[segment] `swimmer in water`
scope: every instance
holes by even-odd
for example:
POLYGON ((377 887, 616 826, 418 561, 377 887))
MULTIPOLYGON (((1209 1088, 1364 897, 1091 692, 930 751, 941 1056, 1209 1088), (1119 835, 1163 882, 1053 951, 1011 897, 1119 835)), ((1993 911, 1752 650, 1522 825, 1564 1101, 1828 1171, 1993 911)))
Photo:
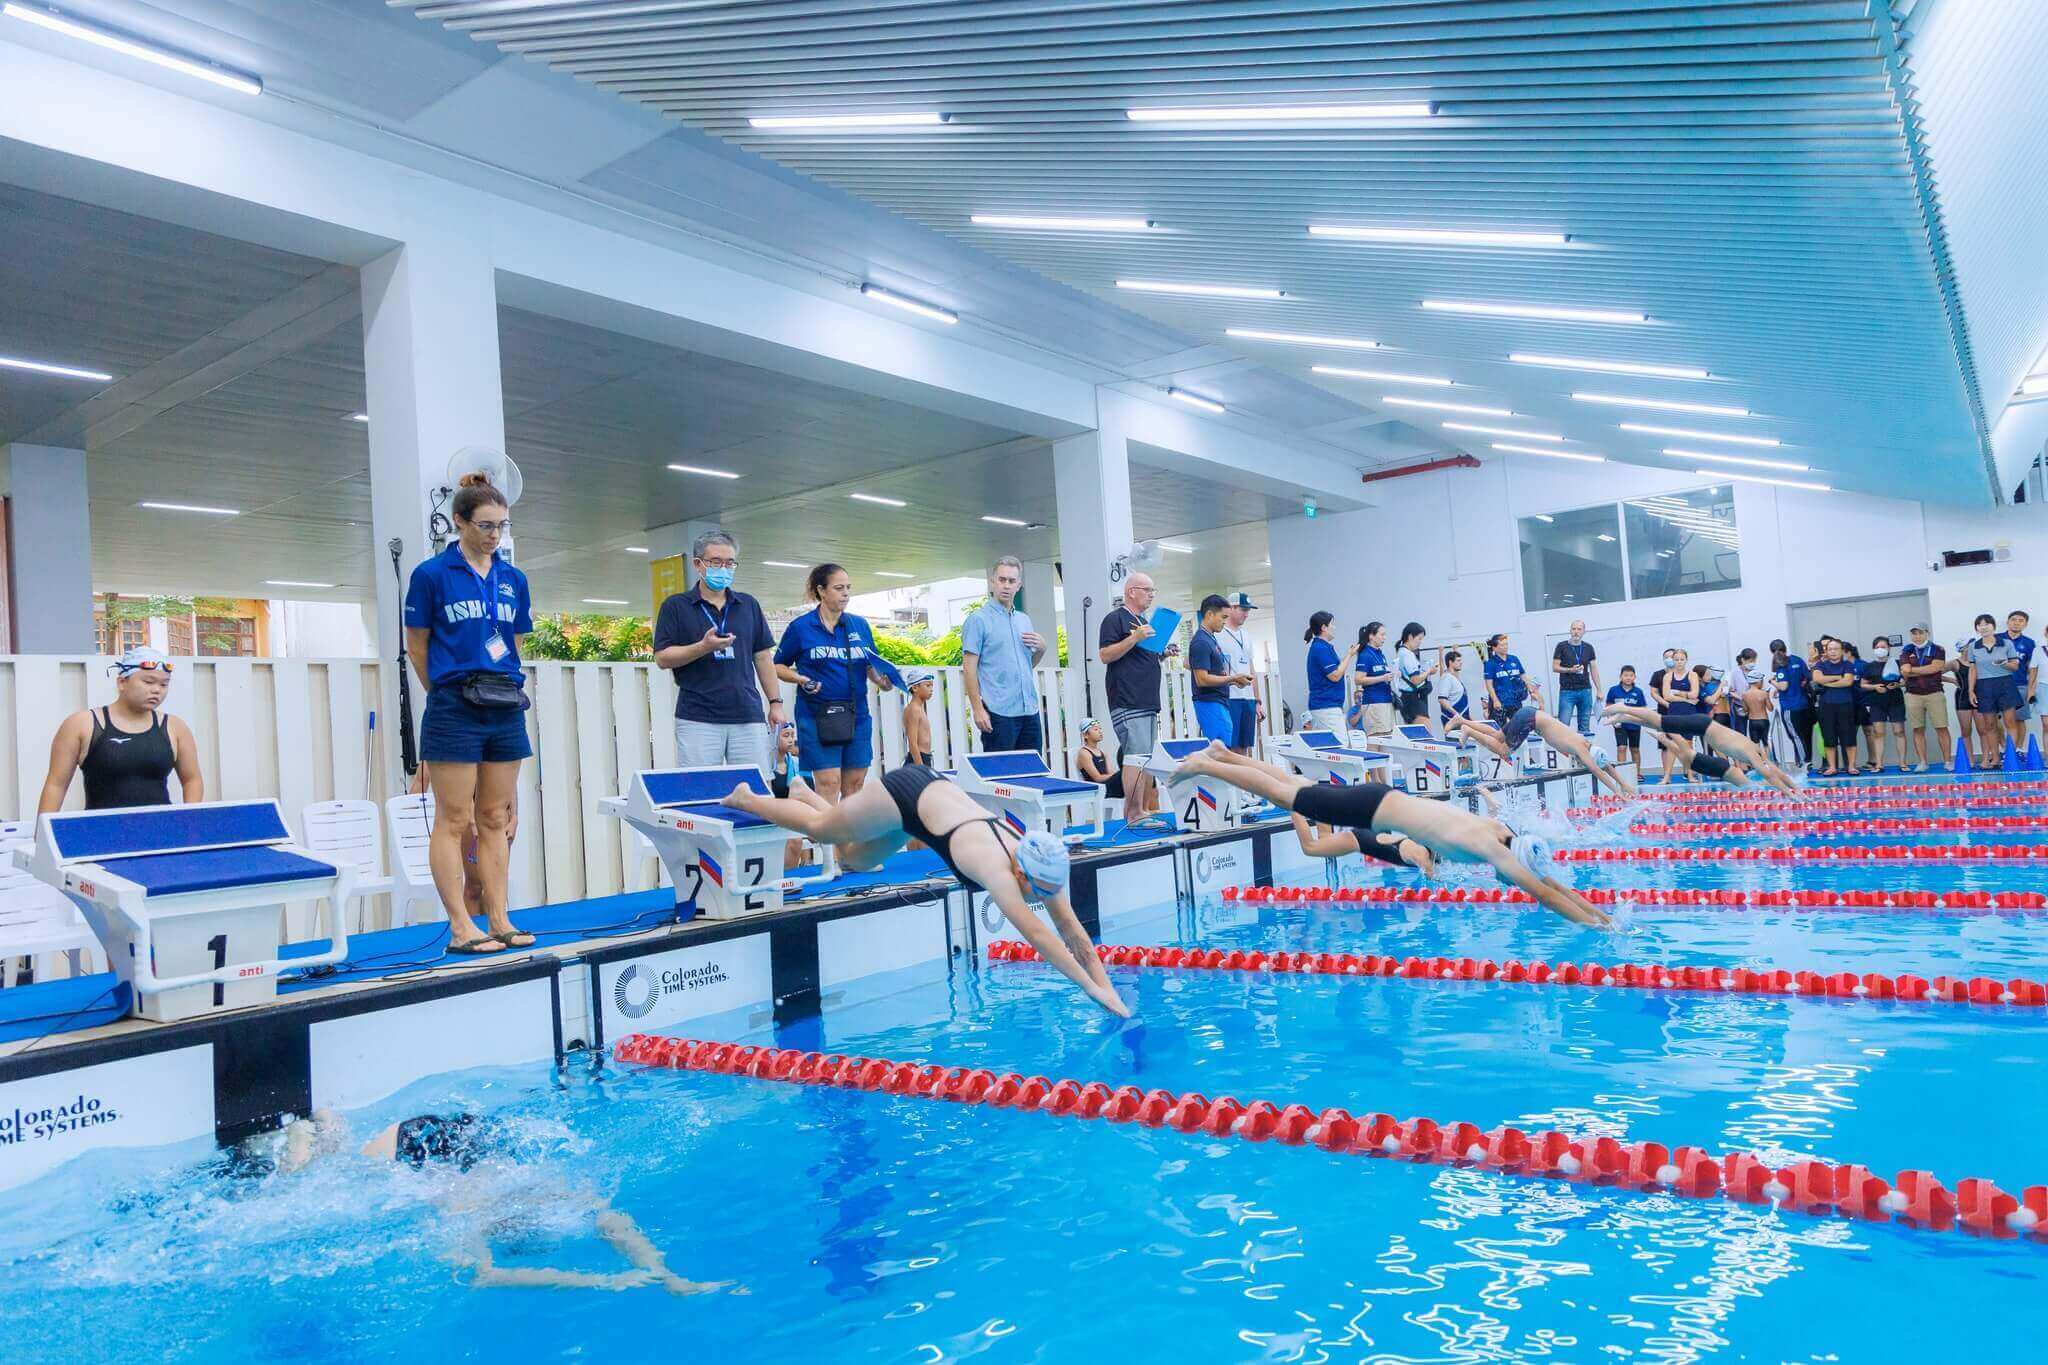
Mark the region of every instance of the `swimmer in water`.
POLYGON ((1403 835, 1440 860, 1491 865, 1500 878, 1526 892, 1546 908, 1575 923, 1606 927, 1609 918, 1563 882, 1545 840, 1519 833, 1501 820, 1479 817, 1440 801, 1411 796, 1376 782, 1347 786, 1313 782, 1213 744, 1180 764, 1180 772, 1213 777, 1314 821, 1363 834, 1403 835))
POLYGON ((871 870, 915 838, 935 852, 965 887, 985 891, 1037 953, 1110 1014, 1128 1018, 1131 1012, 1108 981, 1094 946, 1076 916, 1066 892, 1071 864, 1064 842, 1043 830, 1020 835, 988 813, 959 787, 929 767, 907 765, 884 773, 879 785, 863 787, 832 805, 799 781, 792 782, 787 800, 766 796, 745 785, 738 786, 723 802, 823 844, 837 844, 846 867, 871 870), (1043 902, 1058 933, 1031 911, 1032 900, 1043 902))
MULTIPOLYGON (((1650 708, 1616 704, 1606 708, 1602 719, 1638 725, 1656 734, 1669 754, 1682 755, 1687 746, 1665 743, 1667 735, 1699 740, 1721 758, 1734 760, 1751 770, 1764 781, 1788 795, 1800 796, 1800 790, 1760 745, 1708 715, 1659 714, 1650 708)), ((1719 764, 1703 768, 1693 766, 1692 771, 1709 775, 1719 764)))
POLYGON ((1534 732, 1559 751, 1572 755, 1589 771, 1596 782, 1628 800, 1638 796, 1635 787, 1615 769, 1612 757, 1605 749, 1592 744, 1574 728, 1541 711, 1534 705, 1525 703, 1505 721, 1499 730, 1485 723, 1467 719, 1460 726, 1461 731, 1477 743, 1505 760, 1534 732))
MULTIPOLYGON (((665 1257, 630 1215, 614 1208, 597 1192, 560 1186, 546 1192, 550 1214, 578 1204, 592 1215, 598 1233, 633 1269, 609 1274, 542 1267, 499 1267, 493 1262, 491 1237, 515 1221, 506 1217, 476 1226, 462 1248, 451 1251, 448 1259, 471 1272, 471 1287, 591 1288, 617 1291, 657 1285, 676 1295, 692 1295, 722 1290, 743 1294, 748 1291, 730 1281, 703 1283, 691 1281, 669 1270, 665 1257)), ((503 1155, 509 1139, 503 1123, 486 1116, 460 1112, 418 1115, 384 1128, 360 1148, 360 1154, 373 1160, 395 1161, 421 1171, 430 1165, 467 1175, 480 1163, 503 1155)), ((346 1124, 332 1111, 316 1110, 310 1119, 295 1120, 286 1127, 274 1161, 277 1172, 287 1175, 346 1148, 346 1124)), ((499 1205, 466 1194, 452 1194, 440 1202, 447 1213, 495 1213, 499 1205)))
POLYGON ((1739 789, 1751 786, 1755 780, 1744 763, 1707 752, 1694 750, 1682 740, 1660 732, 1652 731, 1653 738, 1692 773, 1710 780, 1722 780, 1739 789))
POLYGON ((1333 860, 1353 853, 1397 867, 1415 868, 1427 879, 1435 877, 1435 857, 1427 848, 1402 835, 1365 833, 1312 823, 1297 814, 1292 814, 1291 818, 1301 849, 1309 856, 1333 860))

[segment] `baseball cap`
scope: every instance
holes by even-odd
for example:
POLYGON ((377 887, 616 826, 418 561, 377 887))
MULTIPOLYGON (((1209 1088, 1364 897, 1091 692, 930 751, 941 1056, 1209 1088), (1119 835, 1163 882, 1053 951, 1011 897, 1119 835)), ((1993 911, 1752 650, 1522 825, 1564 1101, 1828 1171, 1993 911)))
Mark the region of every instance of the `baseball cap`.
POLYGON ((1247 610, 1257 610, 1256 606, 1244 592, 1238 592, 1228 604, 1247 610))
POLYGON ((1924 623, 1915 623, 1909 627, 1909 632, 1919 634, 1931 634, 1930 627, 1924 623))
POLYGON ((1065 890, 1070 876, 1070 856, 1063 841, 1045 831, 1033 831, 1022 837, 1016 852, 1017 862, 1033 889, 1042 895, 1054 895, 1065 890))

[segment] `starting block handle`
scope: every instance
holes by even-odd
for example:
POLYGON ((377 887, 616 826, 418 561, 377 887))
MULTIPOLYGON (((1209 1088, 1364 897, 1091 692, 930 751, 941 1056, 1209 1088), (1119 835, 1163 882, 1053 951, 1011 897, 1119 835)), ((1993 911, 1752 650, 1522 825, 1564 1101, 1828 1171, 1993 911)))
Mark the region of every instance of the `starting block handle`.
MULTIPOLYGON (((133 988, 140 994, 156 994, 196 985, 233 984, 246 978, 244 974, 256 963, 246 962, 231 964, 206 972, 159 979, 154 970, 149 916, 145 915, 138 920, 116 906, 113 911, 128 921, 134 932, 133 988)), ((328 950, 314 956, 289 959, 273 958, 263 962, 263 974, 273 977, 282 969, 298 969, 335 963, 347 958, 348 939, 343 908, 354 890, 355 868, 340 865, 337 880, 331 894, 336 911, 332 916, 328 950)))

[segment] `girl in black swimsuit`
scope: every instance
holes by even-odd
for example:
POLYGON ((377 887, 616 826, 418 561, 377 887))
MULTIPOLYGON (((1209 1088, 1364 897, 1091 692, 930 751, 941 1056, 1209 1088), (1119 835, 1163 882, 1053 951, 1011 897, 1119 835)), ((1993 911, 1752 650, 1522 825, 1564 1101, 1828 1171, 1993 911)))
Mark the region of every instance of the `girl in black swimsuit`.
POLYGON ((884 774, 881 783, 859 789, 836 803, 828 803, 800 781, 793 782, 789 799, 772 798, 741 785, 723 802, 818 842, 838 845, 845 866, 871 870, 915 837, 930 847, 964 885, 985 891, 1038 953, 1110 1013, 1127 1018, 1130 1012, 1109 982, 1100 961, 1066 894, 1067 864, 1065 845, 1051 835, 1036 831, 1019 836, 950 781, 928 767, 907 765, 884 774), (1031 910, 1030 900, 1042 900, 1052 920, 1052 927, 1031 910))

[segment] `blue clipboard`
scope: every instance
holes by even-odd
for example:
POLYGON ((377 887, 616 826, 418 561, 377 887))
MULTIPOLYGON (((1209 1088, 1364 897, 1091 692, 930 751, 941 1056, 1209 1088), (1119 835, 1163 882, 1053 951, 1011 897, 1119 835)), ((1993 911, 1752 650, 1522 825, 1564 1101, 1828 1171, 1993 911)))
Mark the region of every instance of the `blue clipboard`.
POLYGON ((1181 619, 1180 613, 1163 607, 1154 609, 1148 621, 1155 633, 1140 642, 1138 648, 1157 654, 1162 653, 1170 641, 1181 619))

